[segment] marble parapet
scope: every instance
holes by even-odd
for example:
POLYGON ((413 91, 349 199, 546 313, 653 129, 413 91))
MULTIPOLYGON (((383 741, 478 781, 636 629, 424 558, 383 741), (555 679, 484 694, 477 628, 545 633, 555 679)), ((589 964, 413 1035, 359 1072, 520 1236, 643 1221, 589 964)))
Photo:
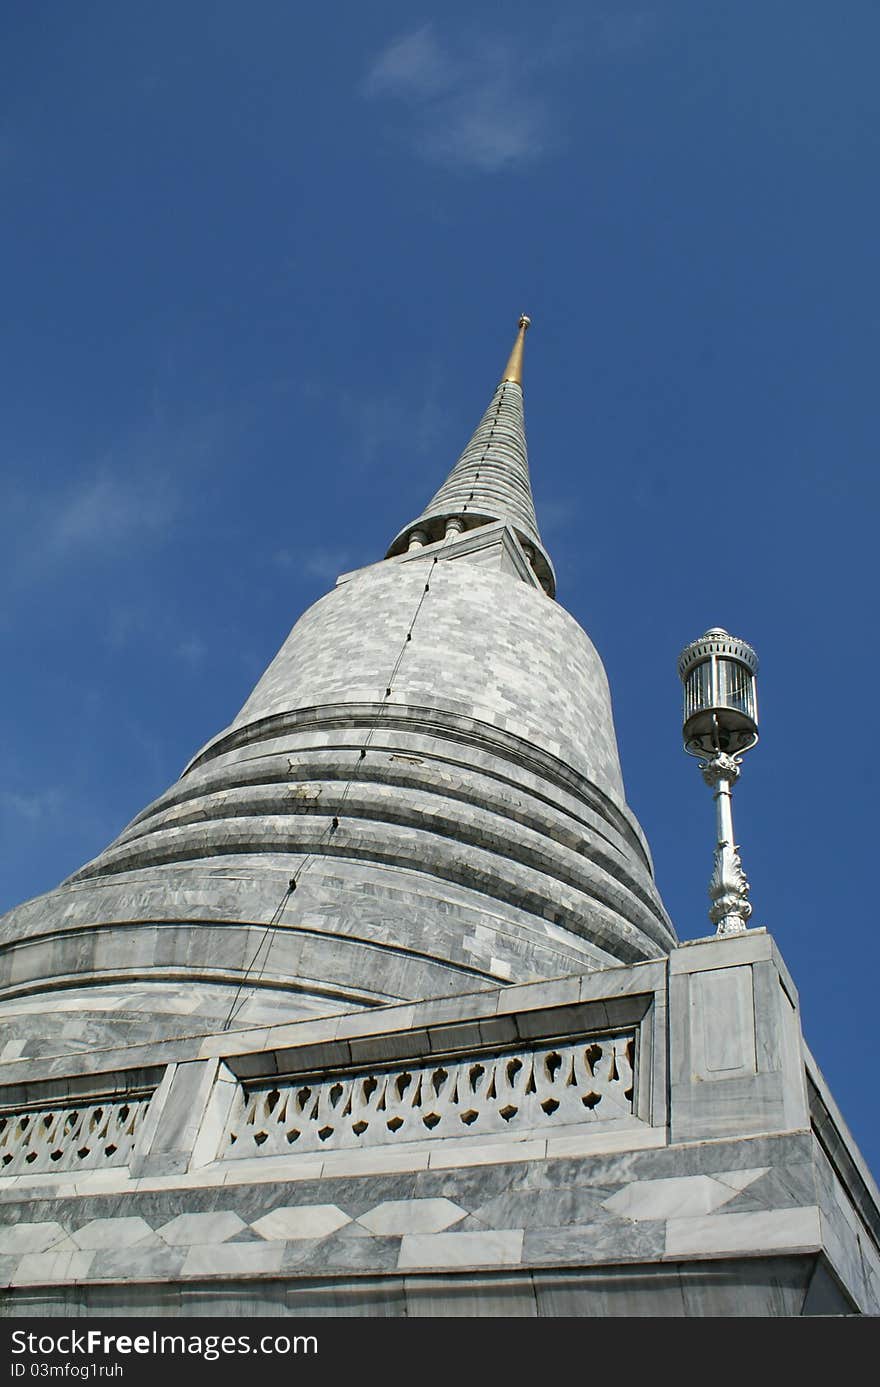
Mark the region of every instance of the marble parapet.
POLYGON ((434 1000, 82 1054, 10 1060, 0 1066, 0 1261, 7 1313, 241 1314, 262 1313, 579 1315, 876 1313, 880 1307, 880 1211, 877 1190, 801 1037, 797 995, 770 935, 758 931, 681 946, 664 959, 434 1000))

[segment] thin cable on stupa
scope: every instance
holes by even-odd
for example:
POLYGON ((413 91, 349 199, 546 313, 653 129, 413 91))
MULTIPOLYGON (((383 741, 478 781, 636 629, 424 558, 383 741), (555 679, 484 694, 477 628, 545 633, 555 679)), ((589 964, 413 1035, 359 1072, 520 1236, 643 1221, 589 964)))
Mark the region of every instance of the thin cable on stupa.
MULTIPOLYGON (((231 1006, 223 1025, 222 1031, 228 1030, 233 1020, 239 999, 259 955, 273 928, 280 923, 281 916, 289 897, 296 888, 296 876, 290 878, 287 888, 279 904, 265 929, 254 954, 235 993, 231 1006)), ((261 976, 262 968, 257 977, 261 976)))
MULTIPOLYGON (((248 985, 256 986, 263 974, 271 951, 271 944, 256 973, 257 962, 273 929, 279 925, 285 908, 299 881, 314 861, 323 856, 339 826, 342 813, 351 788, 359 779, 360 768, 382 720, 416 623, 421 612, 439 556, 434 554, 428 578, 420 595, 400 650, 387 680, 380 707, 359 750, 354 773, 347 778, 335 813, 315 848, 307 853, 291 878, 275 912, 264 930, 253 956, 238 986, 223 1028, 227 1030, 244 1004, 243 992, 248 985)), ((494 397, 494 415, 478 456, 469 453, 488 415, 484 419, 438 496, 442 494, 463 467, 476 467, 471 480, 465 484, 470 488, 467 501, 453 504, 453 512, 467 514, 469 501, 474 500, 473 484, 480 479, 482 465, 490 457, 495 440, 495 428, 505 404, 506 386, 513 385, 521 406, 524 342, 531 320, 526 314, 520 314, 517 325, 517 335, 494 397)), ((534 512, 525 467, 529 513, 534 523, 534 512)))
MULTIPOLYGON (((426 581, 421 592, 399 652, 387 681, 382 701, 364 742, 360 748, 354 774, 346 780, 336 813, 333 817, 322 841, 306 855, 290 879, 287 887, 263 934, 238 986, 222 1029, 227 1031, 246 1000, 241 996, 255 967, 258 958, 273 929, 279 925, 288 900, 296 889, 299 880, 314 860, 320 857, 338 828, 342 810, 351 787, 359 778, 359 771, 373 738, 377 732, 390 698, 415 626, 431 586, 431 577, 439 560, 435 555, 426 581)), ((271 945, 258 971, 252 978, 251 989, 259 983, 271 950, 271 945)))

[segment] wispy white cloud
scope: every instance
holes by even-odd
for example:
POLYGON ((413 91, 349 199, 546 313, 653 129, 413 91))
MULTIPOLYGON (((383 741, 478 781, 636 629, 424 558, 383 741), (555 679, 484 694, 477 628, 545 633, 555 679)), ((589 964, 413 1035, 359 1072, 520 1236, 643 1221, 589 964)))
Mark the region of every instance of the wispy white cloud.
POLYGON ((193 636, 178 642, 175 652, 179 660, 191 669, 195 670, 202 666, 208 652, 208 647, 200 638, 193 636))
POLYGON ((166 530, 176 514, 178 499, 168 477, 129 471, 125 474, 115 474, 106 466, 70 487, 46 517, 43 532, 45 549, 59 557, 119 548, 135 538, 166 530))
POLYGON ((107 610, 104 636, 107 644, 113 651, 120 651, 127 648, 135 641, 147 633, 154 618, 145 604, 117 603, 107 610))
MULTIPOLYGON (((221 415, 207 414, 173 425, 149 419, 127 437, 119 439, 100 457, 72 459, 63 469, 57 461, 21 457, 10 462, 0 518, 0 566, 8 589, 23 590, 46 576, 56 580, 61 572, 94 560, 112 562, 167 542, 175 535, 191 501, 194 479, 203 474, 224 445, 231 426, 221 415)), ((125 643, 127 619, 108 632, 110 642, 125 643)))
MULTIPOLYGON (((11 482, 4 498, 5 506, 0 512, 0 571, 7 595, 17 597, 47 579, 54 582, 93 561, 113 564, 171 536, 180 506, 180 492, 169 473, 131 467, 115 470, 109 462, 83 468, 75 479, 46 485, 35 471, 11 482)), ((109 645, 120 647, 128 642, 134 617, 121 616, 118 622, 109 619, 106 635, 109 645)))
POLYGON ((296 551, 286 548, 276 551, 272 559, 278 568, 287 571, 296 570, 305 575, 326 581, 334 579, 341 573, 352 567, 355 562, 350 552, 344 549, 330 549, 318 547, 307 551, 296 551))
POLYGON ((538 36, 506 26, 504 31, 477 31, 473 25, 453 37, 429 23, 394 37, 373 59, 362 84, 363 96, 395 102, 406 111, 405 131, 412 146, 428 160, 446 167, 490 173, 526 167, 561 144, 562 122, 558 119, 559 75, 590 62, 622 61, 635 56, 649 44, 659 24, 654 10, 591 3, 544 23, 538 36))
POLYGON ((505 74, 478 90, 458 94, 449 104, 449 122, 441 121, 423 132, 424 152, 437 161, 450 166, 463 165, 480 171, 491 172, 531 162, 546 151, 549 140, 549 126, 546 112, 537 100, 528 100, 516 92, 512 83, 505 74))
POLYGON ((409 432, 411 410, 403 398, 392 394, 359 394, 346 390, 340 398, 341 411, 350 428, 354 445, 362 465, 371 466, 401 438, 402 433, 406 436, 409 432))
MULTIPOLYGON (((0 568, 8 592, 20 592, 47 578, 57 581, 60 575, 92 560, 113 562, 169 537, 180 508, 180 491, 168 471, 145 470, 133 465, 115 468, 110 461, 83 467, 75 477, 62 482, 42 477, 38 468, 22 474, 8 486, 5 509, 0 514, 0 568)), ((125 644, 131 622, 123 617, 115 627, 111 621, 107 634, 110 644, 125 644)))
POLYGON ((454 65, 438 43, 431 25, 426 25, 392 41, 375 59, 366 77, 365 88, 369 94, 396 94, 408 97, 419 94, 426 96, 445 91, 456 84, 457 76, 454 65))
POLYGON ((383 393, 360 393, 352 389, 343 389, 338 395, 338 404, 350 435, 350 455, 358 460, 363 468, 369 469, 389 455, 400 451, 401 443, 412 454, 419 456, 430 455, 441 435, 444 419, 441 401, 441 374, 435 369, 429 373, 418 392, 387 391, 383 393))
POLYGON ((473 38, 458 51, 439 40, 432 24, 393 39, 374 59, 362 87, 366 96, 398 99, 407 108, 410 119, 410 137, 415 147, 428 159, 446 166, 493 172, 529 162, 544 152, 549 140, 548 112, 538 90, 528 90, 536 69, 535 59, 523 50, 495 39, 473 38))
POLYGON ((579 509, 578 501, 574 498, 551 498, 542 500, 537 506, 537 511, 539 527, 543 535, 564 530, 576 522, 579 509))
POLYGON ((0 813, 3 817, 31 824, 41 824, 59 815, 64 810, 66 797, 63 791, 58 787, 50 787, 31 793, 20 793, 0 789, 0 813))

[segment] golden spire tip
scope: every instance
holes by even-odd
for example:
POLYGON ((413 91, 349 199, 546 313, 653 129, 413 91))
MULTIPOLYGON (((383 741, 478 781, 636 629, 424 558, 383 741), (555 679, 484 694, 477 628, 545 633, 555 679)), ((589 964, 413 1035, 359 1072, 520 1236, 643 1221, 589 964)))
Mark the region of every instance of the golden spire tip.
POLYGON ((502 377, 502 383, 510 381, 522 385, 523 348, 525 332, 531 324, 531 319, 525 314, 521 314, 518 321, 518 334, 504 373, 502 377))

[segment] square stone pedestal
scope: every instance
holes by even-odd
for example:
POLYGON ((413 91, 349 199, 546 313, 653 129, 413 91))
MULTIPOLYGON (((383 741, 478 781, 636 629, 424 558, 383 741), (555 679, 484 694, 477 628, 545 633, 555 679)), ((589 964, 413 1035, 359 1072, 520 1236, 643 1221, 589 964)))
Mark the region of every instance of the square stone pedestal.
POLYGON ((662 1316, 848 1314, 880 1311, 880 1214, 877 1190, 802 1039, 796 990, 769 933, 756 931, 683 945, 662 961, 286 1025, 50 1059, 12 1061, 0 1067, 0 1267, 6 1315, 345 1315, 662 1316))

